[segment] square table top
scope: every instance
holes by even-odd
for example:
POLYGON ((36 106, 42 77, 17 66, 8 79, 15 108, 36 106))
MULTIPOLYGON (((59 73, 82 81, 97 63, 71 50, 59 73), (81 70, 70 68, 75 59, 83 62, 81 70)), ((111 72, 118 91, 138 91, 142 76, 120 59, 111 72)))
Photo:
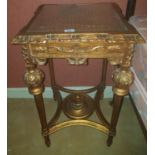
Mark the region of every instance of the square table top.
POLYGON ((44 36, 42 37, 47 40, 50 34, 50 40, 55 38, 64 39, 64 36, 68 38, 70 34, 80 34, 80 37, 86 34, 90 35, 83 38, 94 37, 94 33, 98 35, 102 34, 104 39, 104 34, 112 34, 131 35, 127 39, 135 41, 141 40, 141 38, 137 31, 126 21, 124 16, 122 15, 121 10, 117 4, 113 3, 95 3, 93 4, 50 4, 42 5, 38 8, 33 17, 30 21, 17 35, 14 39, 12 43, 20 44, 30 42, 30 40, 35 40, 36 35, 44 36), (53 36, 59 34, 63 34, 62 36, 53 36))
POLYGON ((94 4, 57 4, 43 5, 39 7, 33 18, 26 27, 23 31, 24 34, 45 33, 55 33, 76 32, 81 33, 100 32, 120 32, 124 33, 128 32, 132 29, 131 28, 128 23, 124 20, 122 14, 121 16, 121 11, 117 5, 113 3, 98 3, 94 4))

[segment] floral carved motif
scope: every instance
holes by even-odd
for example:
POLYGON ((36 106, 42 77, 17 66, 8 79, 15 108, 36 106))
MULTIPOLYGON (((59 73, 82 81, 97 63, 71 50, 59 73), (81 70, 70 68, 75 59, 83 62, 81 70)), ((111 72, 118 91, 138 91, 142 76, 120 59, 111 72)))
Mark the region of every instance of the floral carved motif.
POLYGON ((129 86, 132 84, 133 80, 133 73, 129 70, 124 70, 120 68, 119 68, 115 70, 113 74, 113 79, 114 83, 113 92, 118 95, 121 96, 127 95, 129 91, 129 86))
POLYGON ((24 76, 24 80, 26 84, 30 87, 36 87, 40 86, 42 82, 44 79, 44 74, 40 69, 34 68, 36 69, 28 70, 27 70, 24 76))
POLYGON ((87 59, 85 58, 67 58, 69 64, 74 65, 79 65, 86 64, 87 63, 87 59))
POLYGON ((40 65, 44 65, 45 64, 47 60, 44 58, 37 58, 32 56, 31 53, 31 49, 27 46, 23 46, 22 49, 22 53, 25 63, 26 68, 34 68, 37 64, 40 65))
POLYGON ((23 46, 22 50, 22 54, 24 58, 25 62, 26 71, 24 77, 25 84, 28 86, 29 90, 30 93, 34 95, 37 95, 42 93, 43 91, 43 84, 42 84, 44 79, 44 75, 43 71, 40 71, 42 70, 36 68, 38 64, 43 65, 41 64, 45 64, 46 60, 47 59, 37 58, 32 56, 30 51, 31 51, 28 45, 27 46, 23 46))
POLYGON ((115 83, 120 85, 127 86, 131 85, 133 81, 133 74, 130 70, 126 71, 127 70, 116 69, 113 75, 113 79, 115 82, 115 83))
POLYGON ((26 68, 34 68, 36 64, 36 63, 35 59, 31 56, 27 47, 25 46, 23 46, 22 49, 22 53, 25 63, 26 68))

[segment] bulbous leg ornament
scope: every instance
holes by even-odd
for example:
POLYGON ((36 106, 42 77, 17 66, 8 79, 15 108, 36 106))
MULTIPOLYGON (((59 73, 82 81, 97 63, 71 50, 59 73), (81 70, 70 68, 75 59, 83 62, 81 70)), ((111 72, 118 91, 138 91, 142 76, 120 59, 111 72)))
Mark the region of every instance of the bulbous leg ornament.
POLYGON ((133 80, 133 73, 127 68, 128 69, 124 69, 118 68, 118 70, 117 68, 113 74, 113 78, 112 76, 114 83, 113 92, 118 95, 120 96, 124 96, 128 94, 129 90, 129 86, 132 84, 133 80))

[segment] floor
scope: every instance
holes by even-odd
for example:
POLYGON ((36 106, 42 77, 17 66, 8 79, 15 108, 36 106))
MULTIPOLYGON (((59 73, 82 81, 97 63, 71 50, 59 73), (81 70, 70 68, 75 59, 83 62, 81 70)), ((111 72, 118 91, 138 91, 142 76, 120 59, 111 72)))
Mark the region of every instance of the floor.
MULTIPOLYGON (((115 138, 111 147, 106 147, 106 142, 107 136, 99 131, 88 127, 76 126, 63 129, 50 136, 51 142, 51 146, 48 148, 45 146, 44 141, 40 133, 40 126, 38 117, 34 102, 32 99, 8 99, 8 155, 99 155, 103 154, 110 155, 147 155, 147 148, 145 139, 141 130, 137 119, 132 106, 129 99, 125 99, 120 116, 117 128, 117 134, 115 138)), ((47 117, 49 120, 56 107, 56 102, 46 98, 45 103, 47 113, 47 117)), ((101 107, 107 119, 110 119, 111 112, 112 108, 109 104, 109 100, 104 100, 106 101, 101 101, 101 107)), ((97 119, 94 114, 91 119, 95 120, 97 119)), ((66 116, 62 115, 61 120, 66 116)))

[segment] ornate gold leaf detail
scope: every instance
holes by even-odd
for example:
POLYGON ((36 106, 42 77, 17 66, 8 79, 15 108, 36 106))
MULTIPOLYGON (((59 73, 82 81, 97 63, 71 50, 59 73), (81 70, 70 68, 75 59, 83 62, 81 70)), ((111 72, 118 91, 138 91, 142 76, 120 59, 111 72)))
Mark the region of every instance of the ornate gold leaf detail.
POLYGON ((100 49, 100 48, 104 49, 106 47, 102 46, 96 46, 92 48, 91 47, 90 51, 94 51, 100 49))
POLYGON ((36 61, 38 65, 45 65, 45 64, 47 61, 47 59, 43 58, 35 58, 35 62, 36 61))
POLYGON ((115 83, 120 85, 127 86, 132 84, 133 80, 133 74, 129 69, 129 71, 118 69, 116 69, 113 75, 113 79, 115 83))
POLYGON ((12 42, 15 44, 22 44, 35 43, 39 43, 62 42, 95 42, 112 43, 120 43, 124 42, 137 43, 143 43, 144 41, 142 37, 138 34, 117 34, 99 33, 79 33, 77 34, 72 33, 68 34, 53 34, 33 35, 19 35, 14 38, 12 42))
MULTIPOLYGON (((48 60, 44 58, 40 58, 34 57, 32 55, 32 48, 30 47, 28 48, 27 46, 23 46, 22 49, 22 54, 24 58, 25 62, 25 66, 28 68, 34 68, 36 64, 37 66, 37 64, 40 65, 44 65, 47 61, 48 60)), ((43 47, 38 47, 39 50, 43 51, 44 49, 41 48, 43 47)))
POLYGON ((26 72, 24 78, 25 83, 30 87, 36 87, 40 85, 41 85, 42 82, 44 78, 44 74, 43 71, 39 70, 41 69, 34 68, 36 69, 28 70, 26 72))
POLYGON ((114 57, 109 57, 108 60, 111 65, 117 65, 122 63, 122 57, 118 56, 120 57, 116 57, 112 56, 114 57))
POLYGON ((31 56, 29 51, 27 47, 25 46, 23 46, 22 49, 22 53, 25 63, 26 68, 34 68, 36 64, 36 63, 35 59, 31 56))
POLYGON ((88 63, 87 62, 87 58, 67 58, 69 64, 74 65, 80 65, 88 63))
POLYGON ((135 45, 131 44, 129 45, 128 46, 127 51, 124 55, 122 65, 124 67, 130 67, 131 66, 131 62, 133 55, 134 50, 134 46, 135 45))
POLYGON ((112 46, 108 46, 107 49, 110 50, 116 50, 117 48, 117 50, 121 49, 120 45, 110 45, 112 46))
POLYGON ((56 51, 70 53, 77 52, 77 53, 81 52, 79 53, 86 52, 91 52, 100 50, 104 51, 102 50, 110 51, 119 50, 121 49, 120 45, 115 45, 107 46, 107 47, 102 45, 98 45, 92 46, 93 45, 88 46, 87 44, 87 46, 83 46, 79 44, 73 44, 73 45, 71 44, 67 46, 64 43, 64 47, 63 45, 58 46, 54 46, 48 45, 46 46, 48 47, 42 46, 38 44, 38 46, 31 46, 32 52, 33 54, 33 50, 37 52, 41 52, 56 51))

